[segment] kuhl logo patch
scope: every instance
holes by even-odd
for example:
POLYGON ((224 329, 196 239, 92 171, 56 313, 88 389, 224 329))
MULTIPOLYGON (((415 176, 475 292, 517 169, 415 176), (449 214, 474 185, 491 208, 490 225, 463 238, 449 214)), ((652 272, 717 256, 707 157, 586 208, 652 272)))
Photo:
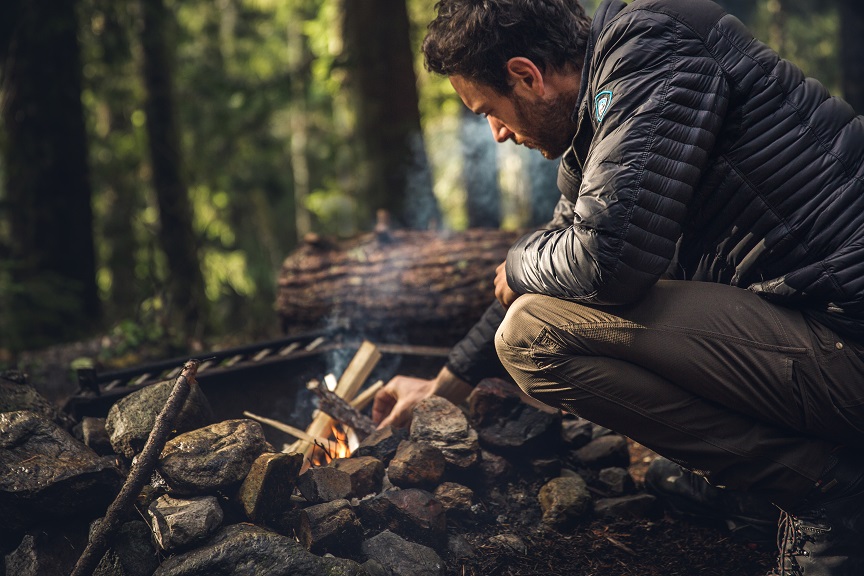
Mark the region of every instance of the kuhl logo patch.
POLYGON ((608 89, 597 94, 595 101, 595 116, 598 123, 602 122, 612 103, 613 97, 613 93, 608 89))

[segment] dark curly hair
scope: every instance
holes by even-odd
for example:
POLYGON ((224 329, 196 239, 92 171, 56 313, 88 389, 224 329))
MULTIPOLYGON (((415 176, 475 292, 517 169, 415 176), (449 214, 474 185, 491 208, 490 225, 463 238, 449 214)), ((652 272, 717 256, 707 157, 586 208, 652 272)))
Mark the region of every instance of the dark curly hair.
POLYGON ((506 64, 510 58, 520 56, 530 59, 544 73, 549 69, 559 71, 569 64, 582 68, 591 20, 577 0, 439 0, 436 4, 437 16, 428 26, 427 33, 422 46, 427 71, 447 76, 458 75, 490 86, 502 94, 509 94, 512 88, 507 81, 506 64))

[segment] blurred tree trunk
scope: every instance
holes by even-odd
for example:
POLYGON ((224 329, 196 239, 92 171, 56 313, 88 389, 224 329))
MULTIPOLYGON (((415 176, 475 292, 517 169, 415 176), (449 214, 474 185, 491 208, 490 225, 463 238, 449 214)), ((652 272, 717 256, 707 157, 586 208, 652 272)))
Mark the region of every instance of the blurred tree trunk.
POLYGON ((167 259, 170 308, 180 313, 180 337, 193 338, 200 336, 206 322, 206 305, 203 278, 199 261, 197 243, 193 229, 191 204, 183 177, 179 131, 175 115, 172 69, 167 38, 169 34, 169 14, 162 0, 140 0, 142 18, 141 41, 143 53, 144 80, 146 89, 145 111, 154 186, 160 215, 159 241, 167 259))
POLYGON ((113 320, 133 317, 140 299, 144 297, 135 273, 137 244, 133 219, 141 206, 137 179, 141 159, 135 148, 123 144, 134 136, 131 115, 136 104, 129 74, 133 68, 129 24, 129 0, 99 0, 96 5, 104 16, 104 27, 99 39, 101 58, 106 70, 101 86, 107 111, 107 144, 111 147, 112 160, 102 176, 107 206, 101 230, 105 240, 105 263, 111 274, 110 298, 107 304, 113 320))
POLYGON ((845 100, 855 109, 858 114, 864 114, 864 12, 859 0, 838 0, 839 4, 841 51, 842 88, 845 100))
POLYGON ((528 160, 528 175, 530 186, 531 210, 531 219, 530 224, 538 227, 547 223, 552 219, 554 210, 561 196, 557 184, 558 161, 549 161, 539 151, 531 151, 528 160))
POLYGON ((757 3, 753 0, 718 0, 718 3, 728 12, 734 15, 746 25, 751 25, 757 3))
POLYGON ((101 310, 96 287, 90 176, 87 161, 87 144, 81 97, 81 61, 77 33, 76 2, 68 0, 7 0, 0 10, 0 55, 2 59, 2 112, 5 129, 4 159, 11 245, 12 302, 8 306, 20 346, 37 346, 74 337, 95 327, 100 320, 101 310))
POLYGON ((357 137, 361 143, 366 164, 364 200, 369 213, 367 220, 371 223, 373 214, 380 209, 388 210, 401 225, 421 229, 440 222, 440 211, 432 190, 432 181, 421 129, 415 73, 413 66, 414 55, 409 38, 409 22, 405 0, 343 0, 343 30, 346 58, 352 91, 357 101, 357 137))
POLYGON ((470 111, 467 107, 462 107, 460 121, 460 140, 463 162, 462 177, 466 192, 466 200, 469 228, 498 228, 501 224, 501 192, 498 183, 497 144, 492 137, 486 120, 470 111))

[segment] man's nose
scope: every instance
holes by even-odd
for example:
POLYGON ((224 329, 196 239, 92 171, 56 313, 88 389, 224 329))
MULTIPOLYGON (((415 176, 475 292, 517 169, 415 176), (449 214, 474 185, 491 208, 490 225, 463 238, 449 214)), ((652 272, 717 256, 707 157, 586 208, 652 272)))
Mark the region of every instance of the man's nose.
POLYGON ((505 142, 513 137, 514 133, 510 130, 501 122, 497 119, 490 116, 487 119, 493 134, 494 139, 498 142, 501 143, 505 142))

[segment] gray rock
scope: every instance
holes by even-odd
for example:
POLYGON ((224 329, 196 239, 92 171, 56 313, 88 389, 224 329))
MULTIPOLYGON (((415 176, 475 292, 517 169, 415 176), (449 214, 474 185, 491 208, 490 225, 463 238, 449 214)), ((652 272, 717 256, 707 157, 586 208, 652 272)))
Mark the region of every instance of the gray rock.
POLYGON ((479 465, 484 482, 488 485, 493 486, 500 484, 500 482, 512 473, 513 467, 507 459, 501 456, 485 450, 481 450, 481 457, 479 465))
POLYGON ((598 477, 599 482, 610 493, 614 495, 621 495, 635 491, 635 483, 632 477, 626 469, 617 467, 605 468, 600 471, 598 477))
POLYGON ((538 497, 543 513, 543 522, 556 529, 566 528, 576 521, 586 516, 591 511, 592 499, 585 482, 580 476, 569 476, 552 479, 540 489, 538 497))
POLYGON ((247 517, 254 522, 273 523, 282 517, 292 506, 290 501, 303 461, 303 455, 299 453, 264 453, 256 459, 238 491, 238 498, 247 517))
POLYGON ((448 515, 457 514, 466 514, 470 512, 473 504, 474 492, 469 488, 460 484, 451 482, 443 482, 435 489, 434 496, 443 506, 448 515))
POLYGON ((594 425, 586 419, 567 414, 563 418, 561 425, 561 434, 562 440, 572 448, 577 449, 587 444, 594 438, 593 433, 594 425))
POLYGON ((392 426, 388 426, 376 430, 361 440, 358 446, 351 455, 356 456, 372 456, 381 460, 386 464, 395 453, 399 443, 408 438, 408 430, 405 428, 396 428, 392 426))
POLYGON ((32 534, 25 535, 16 549, 5 556, 5 575, 10 576, 67 576, 73 569, 87 542, 87 525, 82 523, 77 525, 49 530, 34 530, 32 534))
POLYGON ((149 506, 148 511, 152 519, 152 532, 157 543, 162 550, 171 551, 182 548, 205 539, 221 525, 223 518, 223 512, 218 502, 214 496, 204 496, 185 499, 177 499, 167 495, 159 498, 149 506))
POLYGON ((423 400, 416 405, 410 429, 410 439, 415 442, 426 442, 440 449, 449 465, 459 471, 470 470, 479 460, 478 434, 469 424, 467 419, 460 409, 449 401, 441 397, 433 396, 423 400))
POLYGON ((355 453, 356 456, 371 456, 376 458, 383 462, 386 466, 395 454, 399 443, 408 437, 407 431, 389 426, 375 431, 361 441, 355 453))
POLYGON ((441 450, 431 444, 411 441, 403 441, 400 445, 387 470, 387 474, 390 480, 394 485, 405 488, 416 487, 431 487, 439 484, 445 472, 446 460, 441 450))
POLYGON ((300 540, 304 547, 317 554, 330 553, 344 555, 354 555, 358 550, 362 537, 362 527, 349 502, 343 499, 307 507, 301 513, 300 527, 297 532, 300 540))
POLYGON ((204 494, 238 486, 246 477, 256 459, 269 448, 259 423, 248 419, 240 419, 221 422, 182 434, 167 442, 162 452, 157 469, 175 495, 204 494))
POLYGON ((0 533, 22 531, 41 522, 62 518, 75 517, 84 521, 102 515, 119 491, 123 479, 113 460, 100 457, 65 431, 43 416, 29 411, 0 413, 0 517, 3 523, 0 533))
POLYGON ((448 536, 447 551, 451 558, 459 559, 462 558, 472 558, 476 557, 476 550, 462 534, 452 534, 448 536))
POLYGON ((112 539, 111 546, 92 576, 151 576, 160 563, 151 539, 151 532, 149 527, 144 521, 131 521, 121 525, 112 539))
POLYGON ((610 519, 636 519, 651 518, 655 517, 659 514, 661 507, 656 497, 649 494, 643 493, 629 496, 625 496, 613 498, 599 499, 594 503, 594 508, 595 516, 610 519))
POLYGON ((41 415, 50 420, 55 420, 57 412, 54 406, 25 381, 12 380, 0 377, 0 413, 23 411, 30 411, 41 415))
POLYGON ((585 446, 575 451, 576 455, 585 467, 601 469, 599 468, 615 467, 628 468, 630 463, 629 450, 626 437, 616 434, 608 434, 594 439, 585 446))
POLYGON ((114 453, 113 446, 111 445, 110 438, 105 427, 106 423, 106 418, 84 417, 82 420, 82 437, 84 444, 94 450, 97 454, 104 455, 110 455, 114 453))
POLYGON ((368 558, 376 561, 386 568, 392 576, 439 576, 443 574, 444 568, 444 563, 439 555, 432 549, 420 544, 409 542, 389 531, 385 531, 363 542, 362 547, 363 554, 368 558))
POLYGON ((328 562, 309 552, 293 539, 251 524, 235 524, 223 528, 202 545, 188 552, 170 557, 155 571, 154 576, 214 576, 218 575, 245 576, 322 576, 333 573, 328 567, 328 562))
POLYGON ((373 498, 360 501, 357 510, 365 527, 379 529, 387 529, 413 541, 442 550, 446 545, 446 516, 442 504, 436 500, 432 494, 424 490, 412 488, 385 492, 373 498))
POLYGON ((556 412, 552 413, 541 411, 523 402, 514 385, 499 379, 487 379, 480 382, 468 397, 469 413, 472 424, 479 434, 480 442, 486 447, 500 452, 505 450, 511 453, 526 453, 542 448, 555 450, 555 443, 560 442, 560 428, 561 416, 556 412))
POLYGON ((348 498, 352 491, 351 477, 347 472, 329 467, 310 468, 298 478, 297 487, 303 497, 310 503, 315 504, 348 498))
POLYGON ((381 491, 385 470, 382 461, 372 456, 356 456, 348 458, 338 458, 331 461, 328 466, 347 473, 350 477, 351 483, 351 496, 359 498, 381 491))
MULTIPOLYGON (((173 382, 167 381, 142 388, 111 405, 106 421, 106 428, 115 452, 130 459, 142 450, 157 417, 165 405, 173 387, 173 382)), ((190 431, 210 424, 215 419, 209 403, 198 385, 193 383, 188 397, 174 425, 174 429, 179 433, 190 431)))

